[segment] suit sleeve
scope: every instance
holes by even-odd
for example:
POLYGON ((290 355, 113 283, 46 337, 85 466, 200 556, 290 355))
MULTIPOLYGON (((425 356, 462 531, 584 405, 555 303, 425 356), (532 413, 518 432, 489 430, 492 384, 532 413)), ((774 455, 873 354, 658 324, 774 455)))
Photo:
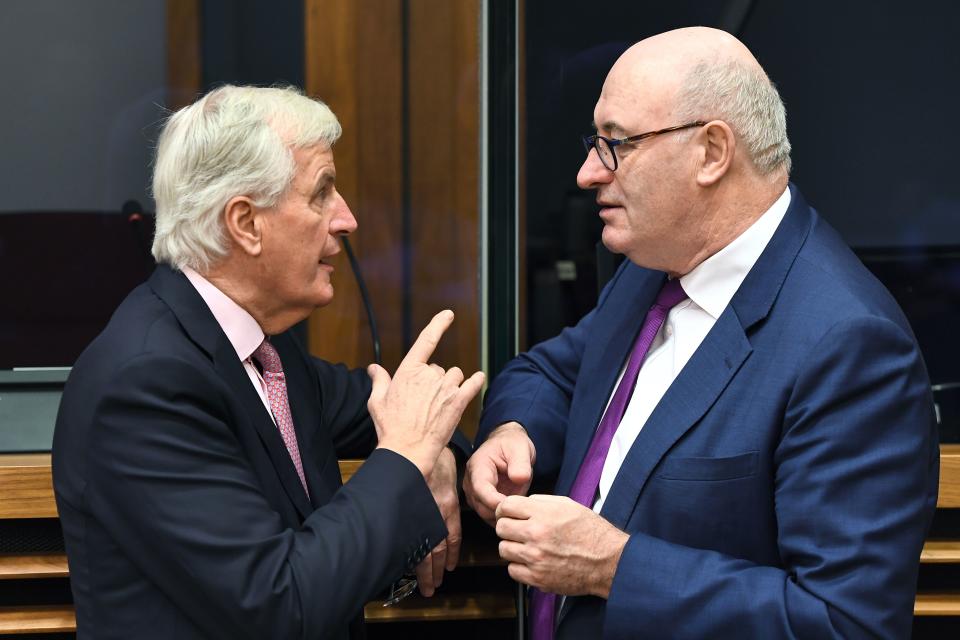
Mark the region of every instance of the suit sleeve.
POLYGON ((605 638, 655 636, 668 627, 676 638, 734 637, 759 638, 909 638, 919 553, 936 503, 938 452, 929 386, 920 354, 910 336, 891 321, 875 318, 858 318, 834 326, 811 351, 796 380, 788 405, 781 440, 775 453, 775 509, 782 568, 759 565, 711 551, 685 547, 643 534, 632 535, 623 553, 606 607, 605 638))
POLYGON ((366 458, 376 446, 377 440, 376 430, 367 408, 367 404, 372 386, 369 376, 363 369, 350 369, 342 364, 333 364, 317 358, 311 358, 321 388, 322 422, 331 427, 331 435, 338 458, 366 458))
POLYGON ((478 447, 496 427, 507 422, 516 421, 524 427, 535 446, 537 454, 534 472, 539 479, 554 479, 558 473, 562 459, 570 405, 584 350, 598 309, 602 307, 629 262, 625 262, 601 294, 597 307, 581 319, 576 326, 564 329, 559 336, 543 342, 510 361, 494 380, 485 397, 483 410, 475 442, 478 447))
POLYGON ((249 638, 323 638, 345 627, 361 606, 447 535, 431 493, 415 466, 391 451, 377 450, 330 502, 310 515, 299 530, 287 529, 265 499, 231 429, 229 388, 189 363, 166 356, 145 355, 130 362, 118 372, 108 393, 98 405, 86 457, 89 473, 85 496, 90 509, 136 566, 210 637, 249 638))

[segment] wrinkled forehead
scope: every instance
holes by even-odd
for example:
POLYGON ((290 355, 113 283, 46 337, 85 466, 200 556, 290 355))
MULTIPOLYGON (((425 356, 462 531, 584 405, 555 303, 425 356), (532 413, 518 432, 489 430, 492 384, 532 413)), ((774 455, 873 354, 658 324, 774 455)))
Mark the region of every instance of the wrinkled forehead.
POLYGON ((667 122, 674 109, 678 84, 674 79, 666 78, 662 72, 647 65, 624 65, 619 62, 610 70, 593 113, 594 125, 599 131, 616 136, 633 135, 642 131, 670 126, 667 122))

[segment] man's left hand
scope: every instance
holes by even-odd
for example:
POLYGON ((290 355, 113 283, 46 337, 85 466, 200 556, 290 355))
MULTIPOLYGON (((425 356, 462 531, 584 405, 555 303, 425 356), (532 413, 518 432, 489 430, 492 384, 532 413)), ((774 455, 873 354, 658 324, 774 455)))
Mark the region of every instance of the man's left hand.
POLYGON ((459 499, 457 489, 457 469, 455 456, 449 448, 445 448, 441 453, 431 474, 428 484, 448 531, 448 536, 416 567, 416 574, 421 594, 429 598, 442 583, 444 571, 452 571, 458 563, 462 536, 459 499))
POLYGON ((508 571, 513 580, 538 588, 542 591, 571 596, 590 594, 604 598, 608 597, 619 560, 629 536, 589 509, 567 497, 543 495, 534 495, 529 497, 509 496, 502 501, 496 511, 496 531, 501 540, 499 548, 501 557, 509 562, 508 571))

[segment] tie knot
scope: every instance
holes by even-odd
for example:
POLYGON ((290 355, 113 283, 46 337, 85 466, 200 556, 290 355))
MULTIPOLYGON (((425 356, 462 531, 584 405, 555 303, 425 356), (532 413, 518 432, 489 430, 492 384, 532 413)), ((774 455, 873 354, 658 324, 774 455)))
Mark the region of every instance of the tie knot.
POLYGON ((282 365, 278 353, 269 341, 265 338, 259 347, 253 352, 252 357, 257 360, 265 372, 270 373, 283 373, 282 365))
POLYGON ((687 298, 687 296, 682 287, 679 278, 669 279, 665 282, 656 299, 655 304, 656 305, 666 309, 670 309, 677 304, 687 298))

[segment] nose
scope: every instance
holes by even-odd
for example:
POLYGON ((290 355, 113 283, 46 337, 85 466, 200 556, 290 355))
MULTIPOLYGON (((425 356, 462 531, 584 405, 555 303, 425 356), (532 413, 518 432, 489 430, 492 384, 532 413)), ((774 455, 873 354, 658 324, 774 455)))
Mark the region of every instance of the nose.
POLYGON ((358 226, 357 220, 346 202, 338 192, 336 196, 338 200, 333 218, 330 225, 330 233, 334 235, 348 235, 356 230, 358 226))
POLYGON ((589 189, 596 188, 601 184, 605 184, 611 182, 614 176, 614 172, 606 168, 601 161, 596 149, 591 149, 587 155, 577 175, 577 184, 582 189, 589 189))

